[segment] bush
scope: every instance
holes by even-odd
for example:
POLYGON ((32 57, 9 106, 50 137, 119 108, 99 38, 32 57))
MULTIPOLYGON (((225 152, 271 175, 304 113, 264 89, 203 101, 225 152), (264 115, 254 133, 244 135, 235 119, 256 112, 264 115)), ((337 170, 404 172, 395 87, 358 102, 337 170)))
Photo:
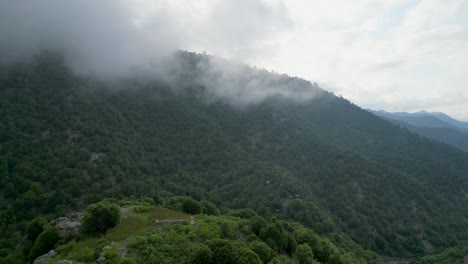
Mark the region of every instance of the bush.
POLYGON ((190 214, 200 214, 201 212, 201 207, 199 203, 194 200, 190 198, 188 198, 182 202, 182 208, 183 212, 190 214))
POLYGON ((202 212, 203 214, 210 215, 219 216, 220 214, 220 212, 218 208, 212 203, 206 200, 202 200, 201 202, 202 212))
POLYGON ((137 264, 137 262, 132 259, 128 258, 123 258, 120 262, 120 264, 137 264))
POLYGON ((115 204, 107 202, 101 202, 90 205, 86 208, 81 227, 81 233, 90 235, 97 234, 104 234, 108 229, 113 227, 117 225, 120 219, 120 211, 119 207, 115 204))
POLYGON ((27 227, 27 238, 33 242, 34 242, 39 235, 43 232, 44 228, 43 228, 46 223, 47 223, 46 219, 45 219, 41 217, 37 217, 30 222, 27 227))
POLYGON ((194 251, 192 255, 190 257, 188 263, 193 264, 212 264, 213 262, 213 253, 211 249, 207 246, 206 245, 202 245, 194 251))
POLYGON ((251 243, 250 242, 249 246, 251 250, 255 252, 263 263, 268 263, 271 259, 275 257, 276 253, 275 251, 270 248, 267 244, 261 241, 255 241, 251 243))
POLYGON ((260 239, 267 243, 270 247, 279 252, 286 250, 288 245, 288 233, 287 233, 279 222, 275 222, 269 224, 264 228, 261 230, 260 235, 260 239))
POLYGON ((60 238, 58 230, 54 227, 49 227, 43 231, 37 238, 29 254, 29 260, 32 261, 38 257, 42 255, 47 253, 48 251, 52 249, 59 239, 60 238))
POLYGON ((236 262, 239 264, 262 264, 262 262, 257 254, 251 250, 247 248, 241 248, 238 261, 236 262))
POLYGON ((213 253, 213 263, 233 264, 237 263, 238 257, 238 253, 237 249, 230 241, 222 239, 216 239, 205 242, 209 248, 210 248, 213 253))
POLYGON ((314 259, 313 251, 312 251, 311 247, 307 244, 302 244, 298 246, 297 249, 295 256, 299 264, 313 264, 317 263, 314 259))
POLYGON ((263 217, 259 216, 255 216, 251 219, 250 223, 252 232, 258 236, 260 235, 260 231, 268 224, 266 220, 263 217))

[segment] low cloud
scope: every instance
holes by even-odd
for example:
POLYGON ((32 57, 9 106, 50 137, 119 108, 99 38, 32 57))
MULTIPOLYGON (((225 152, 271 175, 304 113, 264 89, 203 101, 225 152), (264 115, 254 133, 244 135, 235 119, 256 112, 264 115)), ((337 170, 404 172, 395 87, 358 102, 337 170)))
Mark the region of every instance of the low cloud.
POLYGON ((118 0, 72 0, 68 1, 54 0, 29 1, 24 0, 0 0, 0 62, 8 62, 28 59, 34 54, 43 49, 59 50, 64 53, 69 64, 79 73, 96 74, 103 76, 113 76, 120 75, 134 68, 146 67, 156 62, 166 55, 178 49, 198 49, 233 57, 249 56, 259 48, 258 44, 285 29, 288 18, 281 3, 267 2, 256 0, 201 1, 196 3, 179 0, 140 1, 118 0))

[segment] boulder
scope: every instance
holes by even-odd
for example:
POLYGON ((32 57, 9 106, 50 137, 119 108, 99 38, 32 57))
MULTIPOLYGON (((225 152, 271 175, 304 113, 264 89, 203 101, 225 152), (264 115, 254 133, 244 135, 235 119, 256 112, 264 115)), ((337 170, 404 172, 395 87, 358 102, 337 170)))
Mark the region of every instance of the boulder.
POLYGON ((58 254, 57 253, 55 250, 50 250, 49 252, 41 256, 37 257, 33 263, 34 264, 42 264, 47 262, 48 260, 58 254))

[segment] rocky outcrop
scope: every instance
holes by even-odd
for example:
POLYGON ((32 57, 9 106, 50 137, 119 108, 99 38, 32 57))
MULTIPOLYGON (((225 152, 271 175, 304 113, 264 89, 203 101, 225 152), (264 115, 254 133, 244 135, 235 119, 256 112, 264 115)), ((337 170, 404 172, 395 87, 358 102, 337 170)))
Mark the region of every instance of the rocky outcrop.
POLYGON ((48 253, 41 256, 37 257, 33 263, 34 264, 42 264, 46 263, 49 259, 57 255, 57 252, 53 250, 50 250, 48 253))
POLYGON ((81 220, 83 215, 80 213, 74 213, 66 217, 60 217, 54 221, 56 222, 51 224, 56 227, 59 231, 59 235, 63 238, 64 237, 74 237, 78 235, 81 224, 81 220))

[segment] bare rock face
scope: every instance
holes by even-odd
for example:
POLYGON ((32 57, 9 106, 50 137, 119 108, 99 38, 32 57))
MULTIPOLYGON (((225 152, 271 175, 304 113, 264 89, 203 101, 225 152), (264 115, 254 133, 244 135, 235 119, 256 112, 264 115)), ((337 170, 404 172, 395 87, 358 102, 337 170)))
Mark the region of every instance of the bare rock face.
POLYGON ((60 217, 56 220, 55 221, 54 225, 59 231, 60 238, 61 237, 74 237, 78 235, 81 224, 81 220, 83 216, 81 213, 74 213, 66 217, 60 217))
POLYGON ((50 250, 49 252, 41 256, 37 257, 33 263, 34 264, 43 264, 47 262, 48 260, 58 254, 57 253, 57 252, 53 250, 50 250))

